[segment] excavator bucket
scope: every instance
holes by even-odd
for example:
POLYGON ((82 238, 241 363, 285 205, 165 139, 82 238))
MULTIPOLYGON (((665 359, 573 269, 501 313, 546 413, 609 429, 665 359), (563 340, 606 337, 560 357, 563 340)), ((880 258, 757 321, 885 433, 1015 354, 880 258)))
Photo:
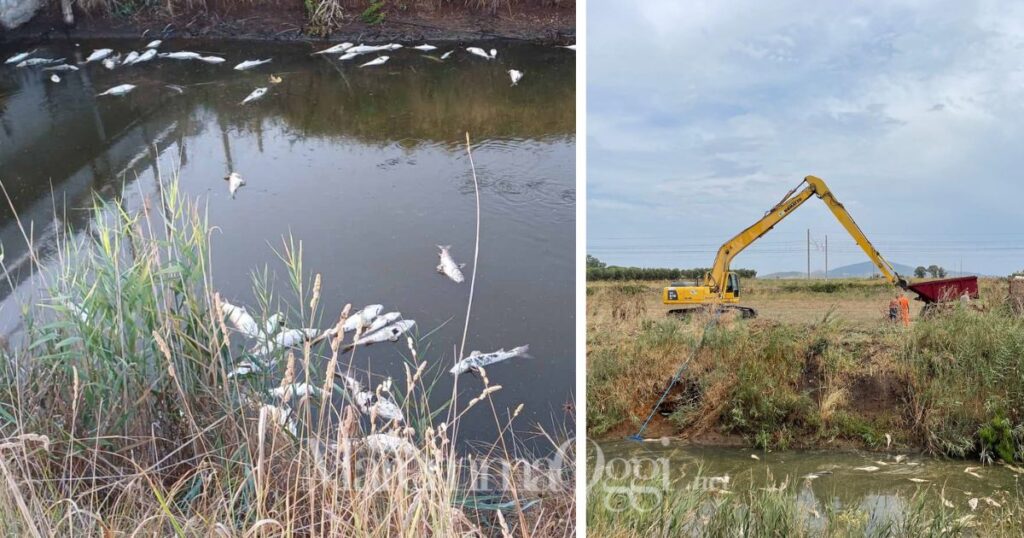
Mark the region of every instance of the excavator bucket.
POLYGON ((955 301, 966 294, 971 299, 979 298, 978 281, 977 276, 969 276, 928 281, 909 285, 909 289, 918 295, 918 298, 927 304, 955 301))

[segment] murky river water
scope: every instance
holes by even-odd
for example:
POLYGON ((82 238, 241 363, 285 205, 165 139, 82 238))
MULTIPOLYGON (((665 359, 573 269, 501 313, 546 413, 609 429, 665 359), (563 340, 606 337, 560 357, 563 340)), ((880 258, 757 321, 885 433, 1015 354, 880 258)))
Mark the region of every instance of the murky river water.
POLYGON ((895 518, 907 509, 912 496, 920 490, 937 506, 943 496, 961 512, 970 512, 969 500, 988 497, 1001 500, 1008 496, 1024 495, 1024 476, 998 465, 982 466, 977 462, 949 460, 910 454, 883 454, 844 450, 763 452, 749 449, 689 446, 674 441, 667 444, 658 441, 638 442, 622 440, 591 444, 588 451, 588 484, 598 479, 629 479, 625 471, 627 462, 657 462, 669 471, 671 488, 702 487, 708 477, 729 477, 728 490, 744 491, 754 488, 777 487, 784 483, 797 491, 799 503, 810 513, 826 514, 826 505, 838 509, 857 509, 869 516, 868 529, 876 528, 895 518), (817 476, 811 480, 804 479, 811 474, 817 476))
MULTIPOLYGON (((212 237, 214 283, 225 297, 240 304, 253 304, 251 272, 266 266, 279 275, 278 290, 286 290, 284 268, 274 253, 287 235, 303 242, 305 271, 323 274, 323 309, 334 316, 345 305, 381 304, 417 321, 419 334, 429 333, 430 359, 449 364, 461 336, 469 286, 447 281, 435 271, 438 245, 452 245, 453 255, 471 271, 474 237, 474 188, 463 142, 469 131, 481 187, 482 236, 476 295, 466 348, 486 351, 528 344, 534 358, 497 365, 489 371, 491 381, 505 386, 494 398, 499 410, 526 404, 519 427, 571 428, 572 418, 563 408, 573 400, 574 345, 575 55, 564 48, 504 43, 479 44, 500 51, 493 62, 459 51, 443 62, 439 54, 457 47, 444 45, 429 55, 408 48, 388 53, 391 61, 380 67, 357 68, 376 54, 360 57, 357 64, 309 54, 320 47, 305 44, 169 41, 160 50, 188 50, 227 58, 222 65, 164 59, 111 71, 94 62, 51 83, 49 71, 0 65, 0 177, 24 223, 33 222, 38 249, 45 255, 50 248, 55 197, 74 229, 87 227, 92 193, 140 201, 156 193, 157 175, 178 171, 183 189, 208 204, 210 222, 219 229, 212 237), (248 183, 232 198, 223 177, 231 170, 240 173, 248 183), (138 87, 124 97, 97 97, 97 93, 126 82, 138 87), (272 63, 242 73, 231 68, 239 61, 273 57, 272 63), (256 87, 270 88, 263 99, 241 107, 240 101, 256 87), (508 68, 526 73, 519 85, 510 86, 508 68)), ((84 41, 73 43, 16 44, 0 47, 0 59, 24 49, 40 48, 36 56, 82 60, 92 49, 141 50, 142 41, 84 41)), ((19 283, 28 277, 26 247, 8 206, 0 203, 0 237, 11 274, 19 283)), ((357 355, 357 369, 403 378, 401 346, 381 344, 357 355)), ((480 406, 464 420, 460 433, 467 439, 490 439, 496 430, 490 410, 480 406)), ((0 317, 5 335, 18 329, 18 295, 4 286, 0 317)), ((459 382, 463 401, 479 393, 480 381, 465 377, 459 382)), ((451 391, 451 375, 443 375, 436 390, 442 399, 451 391)))

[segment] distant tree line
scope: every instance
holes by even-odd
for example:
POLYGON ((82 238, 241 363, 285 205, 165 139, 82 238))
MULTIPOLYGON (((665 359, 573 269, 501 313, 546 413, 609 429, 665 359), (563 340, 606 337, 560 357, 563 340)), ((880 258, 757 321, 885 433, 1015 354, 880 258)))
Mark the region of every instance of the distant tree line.
POLYGON ((943 278, 947 276, 947 272, 943 267, 935 265, 931 265, 927 267, 921 266, 916 267, 914 271, 914 276, 918 278, 923 278, 926 276, 930 276, 933 278, 943 278))
MULTIPOLYGON (((588 254, 586 258, 587 281, 614 280, 694 280, 702 278, 710 269, 706 268, 692 268, 688 269, 668 268, 649 268, 610 266, 588 254)), ((756 270, 748 269, 733 269, 742 278, 752 278, 756 276, 756 270)))

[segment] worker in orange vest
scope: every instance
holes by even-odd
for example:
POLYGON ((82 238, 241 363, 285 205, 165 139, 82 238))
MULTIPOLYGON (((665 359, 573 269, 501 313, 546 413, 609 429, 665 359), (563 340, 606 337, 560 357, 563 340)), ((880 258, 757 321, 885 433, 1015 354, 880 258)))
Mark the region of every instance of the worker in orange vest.
POLYGON ((903 322, 904 326, 909 327, 910 323, 910 309, 909 300, 906 295, 906 293, 901 291, 899 298, 898 297, 900 312, 900 316, 903 322))
POLYGON ((897 297, 894 297, 890 300, 888 313, 889 321, 893 323, 897 322, 900 318, 900 306, 899 301, 897 297))

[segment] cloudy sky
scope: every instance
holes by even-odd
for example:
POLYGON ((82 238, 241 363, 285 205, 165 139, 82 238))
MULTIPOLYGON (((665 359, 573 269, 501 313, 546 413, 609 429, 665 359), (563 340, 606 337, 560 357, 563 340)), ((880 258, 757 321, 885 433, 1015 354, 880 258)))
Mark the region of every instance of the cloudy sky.
MULTIPOLYGON (((710 266, 718 245, 759 218, 807 174, 822 176, 889 262, 930 265, 1000 275, 1024 268, 1024 3, 990 2, 828 2, 621 1, 595 0, 588 3, 588 216, 588 252, 613 264, 668 267, 710 266)), ((818 245, 828 236, 830 267, 868 261, 819 200, 812 199, 734 261, 734 267, 751 267, 762 273, 805 269, 807 228, 818 245)), ((823 252, 812 251, 812 270, 824 267, 823 252)))

